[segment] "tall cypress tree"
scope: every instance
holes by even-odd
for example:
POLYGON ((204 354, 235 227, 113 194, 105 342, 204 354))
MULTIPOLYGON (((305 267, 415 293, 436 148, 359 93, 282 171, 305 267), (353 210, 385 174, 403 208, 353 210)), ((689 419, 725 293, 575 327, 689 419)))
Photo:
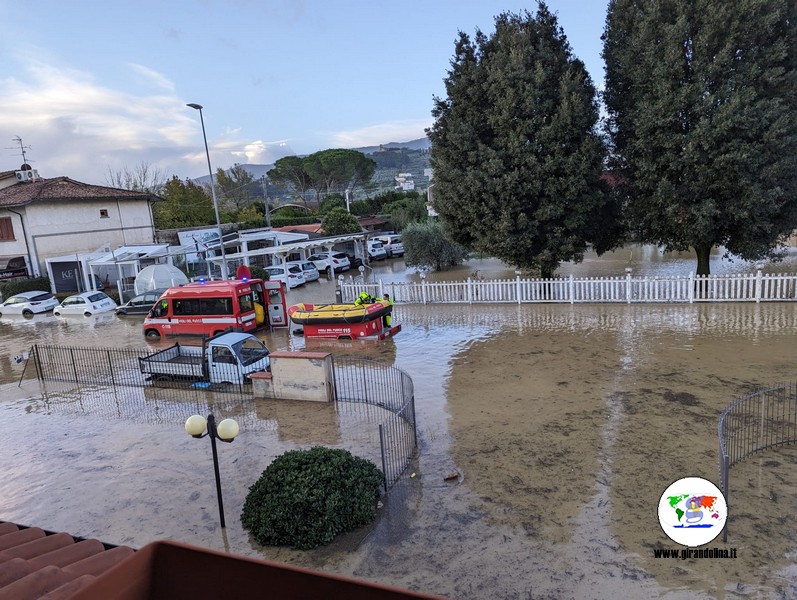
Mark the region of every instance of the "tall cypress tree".
POLYGON ((600 252, 612 246, 619 232, 614 225, 611 201, 600 183, 605 148, 595 128, 598 117, 595 88, 582 62, 574 58, 564 33, 545 4, 539 2, 536 17, 527 12, 520 15, 505 13, 495 18, 495 33, 489 37, 477 29, 474 40, 460 31, 446 82, 447 98, 435 98, 433 126, 427 133, 432 143, 431 162, 435 172, 434 207, 443 220, 448 235, 462 245, 488 253, 516 266, 538 268, 544 277, 550 277, 562 261, 581 260, 589 242, 600 252))
POLYGON ((611 0, 603 38, 606 67, 605 102, 609 116, 608 129, 613 145, 613 166, 627 199, 626 215, 640 239, 674 250, 696 250, 698 274, 709 274, 709 254, 716 245, 749 261, 776 256, 777 244, 797 227, 797 164, 797 78, 795 59, 796 6, 794 0, 659 0, 655 1, 611 0))

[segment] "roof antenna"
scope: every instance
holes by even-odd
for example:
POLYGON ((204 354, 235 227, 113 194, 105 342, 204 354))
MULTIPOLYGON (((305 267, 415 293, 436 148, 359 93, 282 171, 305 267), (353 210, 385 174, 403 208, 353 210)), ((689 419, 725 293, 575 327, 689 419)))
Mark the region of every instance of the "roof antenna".
MULTIPOLYGON (((23 140, 19 135, 11 140, 18 143, 20 148, 22 159, 23 157, 23 163, 20 170, 32 170, 32 168, 27 162, 26 154, 25 150, 32 148, 29 146, 23 145, 23 140)), ((9 149, 14 149, 12 148, 6 148, 9 149)))

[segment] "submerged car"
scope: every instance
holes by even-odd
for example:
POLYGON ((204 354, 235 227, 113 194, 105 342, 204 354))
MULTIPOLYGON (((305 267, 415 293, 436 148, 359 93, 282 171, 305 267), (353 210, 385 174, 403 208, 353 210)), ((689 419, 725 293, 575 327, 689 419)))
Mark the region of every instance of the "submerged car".
POLYGON ((372 239, 382 242, 387 253, 388 258, 396 256, 404 256, 404 247, 400 235, 394 234, 389 234, 387 235, 378 236, 372 239))
POLYGON ((68 297, 52 310, 57 315, 77 315, 81 314, 87 316, 104 312, 114 311, 117 307, 116 302, 103 292, 99 291, 91 291, 73 295, 68 297))
POLYGON ((329 271, 339 272, 349 270, 351 266, 347 255, 342 252, 322 252, 309 256, 307 260, 313 263, 319 271, 329 274, 329 271))
POLYGON ((279 264, 267 267, 263 270, 269 275, 269 280, 275 281, 280 281, 286 284, 287 288, 291 289, 305 284, 306 281, 301 266, 285 264, 279 264))
POLYGON ((165 292, 167 288, 150 290, 136 296, 124 304, 118 307, 115 311, 117 316, 132 315, 146 315, 161 296, 165 292))
POLYGON ((319 279, 320 275, 319 271, 313 262, 307 261, 292 261, 292 262, 285 263, 289 266, 296 266, 302 269, 302 270, 306 282, 315 281, 319 279))
POLYGON ((35 314, 51 311, 59 304, 58 301, 52 293, 43 291, 26 291, 13 295, 0 305, 0 316, 11 314, 20 314, 24 316, 31 316, 35 314))
POLYGON ((370 260, 374 261, 387 259, 388 255, 386 251, 382 242, 377 240, 369 240, 367 244, 367 250, 370 260))

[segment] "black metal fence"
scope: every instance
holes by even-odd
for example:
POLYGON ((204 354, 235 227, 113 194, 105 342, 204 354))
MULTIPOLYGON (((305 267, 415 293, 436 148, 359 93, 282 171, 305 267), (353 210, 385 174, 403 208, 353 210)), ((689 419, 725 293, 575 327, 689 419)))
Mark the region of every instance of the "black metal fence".
MULTIPOLYGON (((730 506, 729 491, 729 472, 731 467, 748 457, 765 449, 797 442, 797 384, 789 383, 754 392, 740 398, 732 403, 721 413, 718 426, 719 448, 719 487, 730 506)), ((723 535, 726 542, 728 523, 727 519, 723 535)))
POLYGON ((417 447, 417 433, 414 398, 414 385, 409 375, 399 368, 368 359, 334 358, 335 397, 338 402, 361 402, 380 407, 386 411, 384 420, 379 424, 379 439, 381 451, 382 468, 385 478, 385 489, 389 490, 399 479, 415 455, 417 447))
MULTIPOLYGON (((216 383, 189 381, 192 377, 180 377, 181 370, 177 370, 174 365, 163 364, 162 374, 142 372, 141 358, 154 353, 152 349, 74 347, 37 344, 33 346, 31 356, 36 368, 38 378, 43 381, 53 381, 68 382, 86 385, 184 387, 188 384, 201 388, 212 388, 213 391, 239 393, 243 392, 245 382, 241 381, 237 364, 217 362, 214 367, 215 379, 236 383, 216 383)), ((190 367, 186 363, 175 366, 185 368, 188 374, 190 367)))
MULTIPOLYGON (((210 401, 206 395, 215 392, 228 393, 230 400, 214 399, 212 404, 226 408, 222 412, 239 419, 250 417, 249 429, 260 429, 267 425, 251 414, 251 395, 244 399, 244 386, 219 384, 197 387, 185 381, 157 378, 141 372, 138 358, 152 353, 152 349, 98 348, 54 346, 37 344, 29 354, 40 381, 76 384, 78 391, 56 394, 63 408, 73 405, 68 399, 72 393, 75 409, 99 414, 106 412, 126 419, 137 413, 155 421, 185 418, 186 410, 202 413, 202 407, 210 401), (123 387, 144 388, 144 396, 120 392, 123 387), (106 393, 109 387, 113 389, 113 394, 106 393)), ((374 360, 333 357, 335 401, 369 406, 368 415, 355 415, 355 421, 378 423, 378 431, 367 435, 375 450, 377 434, 386 492, 396 483, 416 453, 417 439, 413 382, 409 375, 400 369, 374 360)))

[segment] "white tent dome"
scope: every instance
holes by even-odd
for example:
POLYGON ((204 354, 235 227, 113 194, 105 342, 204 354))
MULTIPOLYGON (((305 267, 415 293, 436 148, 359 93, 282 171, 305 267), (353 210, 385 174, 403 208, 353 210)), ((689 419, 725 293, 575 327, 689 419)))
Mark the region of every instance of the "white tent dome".
POLYGON ((173 265, 165 264, 157 264, 146 267, 139 272, 135 280, 134 286, 136 294, 141 294, 152 289, 166 288, 183 284, 188 283, 188 278, 182 271, 173 265))

